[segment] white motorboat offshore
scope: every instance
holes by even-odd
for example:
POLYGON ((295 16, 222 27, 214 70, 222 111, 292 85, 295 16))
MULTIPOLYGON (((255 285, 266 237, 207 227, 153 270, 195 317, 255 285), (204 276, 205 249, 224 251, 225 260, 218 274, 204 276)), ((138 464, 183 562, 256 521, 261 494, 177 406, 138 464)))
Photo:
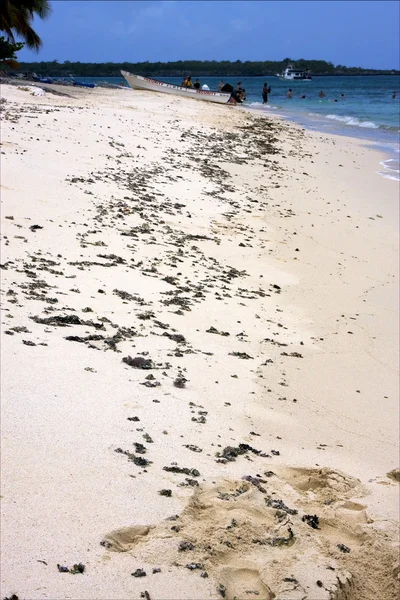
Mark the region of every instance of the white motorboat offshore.
POLYGON ((121 70, 122 75, 132 89, 152 91, 177 95, 185 97, 217 103, 226 104, 229 102, 231 95, 228 93, 217 92, 200 89, 187 88, 170 83, 160 81, 150 78, 134 74, 121 70))
POLYGON ((276 74, 279 78, 283 80, 294 81, 313 81, 309 71, 303 71, 299 69, 295 69, 292 65, 288 65, 286 69, 281 73, 276 74))

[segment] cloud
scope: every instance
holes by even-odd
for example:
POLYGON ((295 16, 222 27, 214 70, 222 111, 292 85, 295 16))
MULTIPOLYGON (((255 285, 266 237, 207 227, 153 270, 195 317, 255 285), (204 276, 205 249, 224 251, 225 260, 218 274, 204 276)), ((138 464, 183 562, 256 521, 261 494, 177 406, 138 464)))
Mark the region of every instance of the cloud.
POLYGON ((249 22, 245 19, 239 19, 234 19, 230 20, 229 24, 233 31, 236 32, 247 32, 251 30, 251 26, 249 22))
POLYGON ((149 31, 151 32, 160 27, 166 28, 170 26, 180 15, 177 9, 177 2, 174 0, 165 0, 148 3, 143 3, 139 2, 135 4, 135 8, 132 12, 132 20, 130 24, 125 24, 125 34, 138 32, 144 34, 149 31), (146 5, 140 8, 140 4, 144 4, 146 5), (140 10, 136 10, 138 6, 140 10))

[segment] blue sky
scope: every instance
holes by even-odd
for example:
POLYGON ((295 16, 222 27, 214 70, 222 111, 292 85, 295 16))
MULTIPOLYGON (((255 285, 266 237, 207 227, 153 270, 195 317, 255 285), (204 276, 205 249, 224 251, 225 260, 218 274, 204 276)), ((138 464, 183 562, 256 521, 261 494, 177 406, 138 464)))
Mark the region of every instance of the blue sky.
POLYGON ((47 61, 116 62, 167 61, 196 59, 201 60, 281 60, 285 58, 323 59, 338 64, 387 69, 400 67, 399 32, 400 4, 397 0, 363 1, 346 0, 284 1, 205 1, 171 0, 167 1, 73 0, 56 0, 51 2, 54 11, 47 21, 35 20, 34 26, 43 41, 43 48, 38 54, 24 49, 18 54, 21 61, 47 61))

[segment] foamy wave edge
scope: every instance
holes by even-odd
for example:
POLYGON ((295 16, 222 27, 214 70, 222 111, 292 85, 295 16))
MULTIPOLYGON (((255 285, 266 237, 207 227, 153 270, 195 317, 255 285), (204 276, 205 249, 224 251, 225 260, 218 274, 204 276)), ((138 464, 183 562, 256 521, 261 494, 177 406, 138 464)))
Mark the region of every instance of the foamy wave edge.
POLYGON ((258 102, 252 102, 250 103, 246 103, 245 106, 258 109, 264 109, 269 110, 267 109, 277 110, 279 107, 275 105, 271 104, 265 104, 258 102))
POLYGON ((362 128, 377 129, 379 128, 379 125, 371 121, 362 121, 355 117, 347 116, 343 116, 331 114, 325 116, 327 117, 325 118, 338 121, 350 126, 354 126, 362 128))
POLYGON ((387 179, 391 179, 396 181, 400 181, 400 164, 398 159, 386 159, 388 160, 381 161, 380 164, 384 169, 384 171, 379 171, 378 174, 387 179))

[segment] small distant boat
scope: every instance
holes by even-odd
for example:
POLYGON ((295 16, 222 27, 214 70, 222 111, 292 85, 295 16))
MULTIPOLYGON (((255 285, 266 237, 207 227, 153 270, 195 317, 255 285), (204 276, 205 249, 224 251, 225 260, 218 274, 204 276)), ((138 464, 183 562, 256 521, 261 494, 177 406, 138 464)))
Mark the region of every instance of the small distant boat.
POLYGON ((288 65, 286 69, 281 73, 276 74, 279 78, 283 80, 294 81, 313 81, 309 71, 305 71, 293 68, 293 65, 288 65))
POLYGON ((77 81, 70 75, 71 79, 56 79, 49 77, 39 77, 34 73, 31 77, 36 81, 42 83, 53 84, 66 85, 82 87, 90 88, 94 88, 96 84, 82 81, 77 81))
POLYGON ((42 83, 46 83, 50 84, 55 82, 54 81, 52 78, 48 77, 39 77, 34 74, 33 77, 34 80, 39 82, 42 83))
POLYGON ((77 81, 73 81, 73 85, 76 86, 84 87, 89 88, 94 88, 96 84, 92 83, 77 81))
POLYGON ((122 75, 132 89, 152 91, 177 95, 190 98, 223 104, 227 104, 231 97, 230 93, 215 92, 201 89, 187 88, 170 83, 163 82, 150 78, 138 75, 135 75, 121 70, 122 75))

